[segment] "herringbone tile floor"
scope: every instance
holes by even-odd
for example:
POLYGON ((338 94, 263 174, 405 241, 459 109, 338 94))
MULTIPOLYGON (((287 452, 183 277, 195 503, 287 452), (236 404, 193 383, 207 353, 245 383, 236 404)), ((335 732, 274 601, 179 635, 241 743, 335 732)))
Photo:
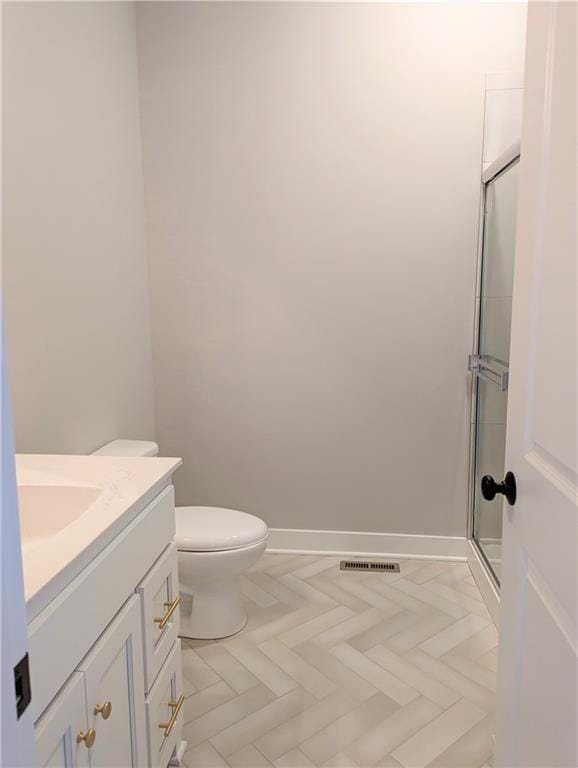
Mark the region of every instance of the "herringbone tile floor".
POLYGON ((265 555, 243 581, 249 619, 246 628, 234 637, 219 641, 183 641, 183 668, 186 696, 184 738, 189 742, 185 760, 187 768, 301 768, 305 766, 439 768, 480 768, 490 759, 498 634, 465 563, 402 559, 400 574, 339 571, 339 558, 325 557, 265 555))

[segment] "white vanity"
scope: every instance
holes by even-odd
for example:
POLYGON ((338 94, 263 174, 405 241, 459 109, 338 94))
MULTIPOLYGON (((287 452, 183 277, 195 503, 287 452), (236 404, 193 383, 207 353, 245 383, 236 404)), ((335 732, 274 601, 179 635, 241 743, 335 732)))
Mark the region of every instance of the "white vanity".
POLYGON ((172 473, 181 463, 179 459, 84 456, 49 456, 19 455, 17 461, 25 587, 27 601, 31 690, 39 766, 83 766, 100 767, 167 766, 181 738, 183 696, 179 631, 177 555, 174 539, 175 524, 172 473))

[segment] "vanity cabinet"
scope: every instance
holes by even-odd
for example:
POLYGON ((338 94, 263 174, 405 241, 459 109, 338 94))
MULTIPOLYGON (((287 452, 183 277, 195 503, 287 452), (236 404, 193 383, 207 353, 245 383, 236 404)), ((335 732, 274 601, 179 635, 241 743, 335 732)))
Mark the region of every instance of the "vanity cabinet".
POLYGON ((93 562, 29 625, 32 680, 32 702, 44 709, 36 721, 35 732, 39 764, 44 768, 166 768, 181 739, 183 698, 179 630, 177 549, 174 543, 174 490, 169 486, 160 492, 93 562))

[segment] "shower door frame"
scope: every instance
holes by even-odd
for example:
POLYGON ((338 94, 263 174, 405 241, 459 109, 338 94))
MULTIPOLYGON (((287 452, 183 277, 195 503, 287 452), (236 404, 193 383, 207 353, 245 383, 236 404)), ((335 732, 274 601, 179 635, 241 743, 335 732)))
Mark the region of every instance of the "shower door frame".
MULTIPOLYGON (((500 596, 500 584, 483 550, 474 537, 475 516, 474 512, 476 496, 476 470, 478 434, 477 414, 478 406, 478 376, 471 374, 471 385, 470 437, 467 530, 468 546, 468 561, 481 592, 487 602, 496 623, 500 596)), ((520 142, 518 141, 511 146, 482 172, 481 183, 478 252, 476 275, 476 286, 474 306, 474 329, 472 347, 472 355, 478 355, 480 351, 480 334, 482 322, 482 290, 484 271, 484 258, 487 210, 486 202, 489 185, 520 161, 520 142)))

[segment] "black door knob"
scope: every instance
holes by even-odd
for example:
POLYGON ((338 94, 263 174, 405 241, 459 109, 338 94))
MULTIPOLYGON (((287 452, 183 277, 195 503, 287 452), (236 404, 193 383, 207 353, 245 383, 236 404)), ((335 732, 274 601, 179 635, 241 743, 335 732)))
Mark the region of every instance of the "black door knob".
POLYGON ((484 499, 490 501, 494 499, 497 494, 503 494, 510 505, 514 505, 516 500, 516 492, 517 494, 515 475, 509 471, 502 482, 498 483, 489 475, 485 475, 481 481, 481 491, 484 499))

